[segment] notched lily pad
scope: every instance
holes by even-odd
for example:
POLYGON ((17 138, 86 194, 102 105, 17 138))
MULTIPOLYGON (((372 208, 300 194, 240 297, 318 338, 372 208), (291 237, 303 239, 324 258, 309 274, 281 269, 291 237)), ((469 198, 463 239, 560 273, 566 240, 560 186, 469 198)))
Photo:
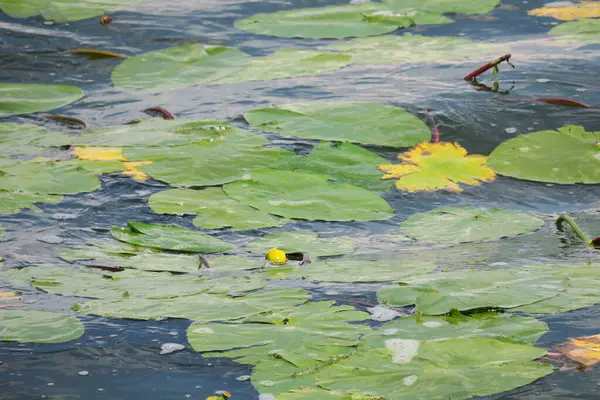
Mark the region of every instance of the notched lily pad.
MULTIPOLYGON (((24 114, 50 110, 62 107, 74 102, 84 97, 84 92, 79 88, 74 86, 64 85, 26 84, 13 84, 1 83, 0 88, 0 117, 24 114)), ((0 8, 4 8, 1 1, 0 8)))
POLYGON ((0 341, 6 341, 28 343, 61 343, 70 341, 78 338, 84 334, 84 326, 78 319, 68 315, 48 311, 26 310, 0 309, 0 341))

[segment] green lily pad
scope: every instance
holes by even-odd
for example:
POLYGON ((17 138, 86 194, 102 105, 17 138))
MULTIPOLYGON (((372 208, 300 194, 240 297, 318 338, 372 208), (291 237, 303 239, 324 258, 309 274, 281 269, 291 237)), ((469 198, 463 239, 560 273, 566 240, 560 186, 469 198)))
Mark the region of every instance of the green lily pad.
POLYGON ((408 147, 430 139, 430 130, 420 119, 401 108, 382 104, 365 102, 312 102, 304 103, 281 104, 273 107, 249 111, 243 115, 249 124, 264 131, 275 132, 282 137, 297 137, 311 139, 338 141, 346 141, 367 144, 396 147, 408 147))
POLYGON ((351 143, 325 143, 318 143, 306 157, 290 157, 285 159, 278 165, 279 169, 286 169, 327 175, 342 183, 347 183, 373 191, 380 192, 390 190, 393 186, 393 182, 381 179, 381 173, 378 169, 377 165, 389 163, 388 161, 374 153, 351 143))
POLYGON ((597 143, 600 132, 587 132, 582 126, 563 126, 556 131, 540 131, 518 136, 499 145, 489 156, 487 165, 499 174, 516 178, 534 181, 567 184, 579 183, 592 184, 600 183, 600 152, 597 143))
POLYGON ((484 338, 460 338, 445 340, 421 341, 406 339, 391 339, 385 343, 386 347, 365 351, 358 351, 356 355, 341 361, 317 373, 316 380, 320 387, 343 393, 355 393, 391 399, 463 399, 506 391, 525 385, 553 372, 553 367, 549 364, 544 364, 533 361, 547 354, 545 350, 525 345, 484 338))
POLYGON ((240 71, 249 65, 251 57, 245 53, 234 48, 218 46, 214 47, 207 47, 198 43, 184 45, 150 52, 128 58, 115 68, 111 75, 112 82, 117 88, 125 90, 142 90, 156 93, 203 84, 213 83, 227 76, 240 71))
POLYGON ((208 253, 230 251, 234 246, 219 239, 208 235, 178 227, 169 225, 157 224, 150 224, 138 222, 128 222, 127 228, 112 228, 111 233, 113 237, 121 241, 135 245, 154 248, 184 252, 204 252, 208 253))
POLYGON ((327 50, 341 52, 352 56, 352 62, 358 64, 396 64, 419 63, 442 63, 454 60, 468 61, 469 55, 480 58, 497 56, 497 52, 505 52, 509 50, 503 45, 479 42, 455 37, 427 37, 419 35, 408 35, 400 36, 395 35, 367 38, 361 38, 343 42, 335 43, 327 47, 327 50))
POLYGON ((61 23, 81 20, 101 15, 105 13, 110 13, 134 4, 142 0, 64 0, 58 1, 36 0, 0 0, 0 9, 9 16, 15 18, 29 18, 40 14, 47 20, 51 20, 61 23))
POLYGON ((203 190, 179 189, 173 189, 153 194, 149 200, 149 204, 153 211, 158 213, 180 215, 198 215, 194 220, 194 225, 207 229, 216 229, 228 227, 234 230, 247 230, 282 225, 289 221, 261 211, 232 199, 225 194, 221 188, 208 188, 203 190))
POLYGON ((281 37, 300 38, 334 38, 357 37, 377 35, 388 33, 403 27, 412 25, 413 21, 409 18, 395 20, 394 23, 373 23, 368 20, 363 13, 386 9, 379 4, 367 3, 358 5, 348 5, 313 8, 298 9, 265 14, 260 14, 238 20, 234 23, 237 28, 251 33, 281 37))
POLYGON ((64 197, 60 195, 42 194, 33 194, 0 190, 0 214, 13 214, 17 213, 23 209, 31 209, 36 212, 42 212, 34 203, 58 204, 64 197))
POLYGON ((401 225, 402 232, 408 236, 423 242, 436 243, 456 243, 495 240, 535 231, 542 227, 544 223, 541 219, 529 214, 520 212, 500 209, 482 209, 470 207, 440 207, 429 212, 415 214, 406 219, 401 225))
POLYGON ((187 319, 204 322, 237 320, 254 315, 274 312, 293 307, 306 302, 309 298, 308 292, 300 289, 275 289, 255 292, 242 297, 231 297, 202 293, 195 295, 164 299, 153 299, 138 297, 131 297, 115 300, 97 300, 89 301, 79 306, 79 312, 107 317, 143 320, 155 319, 165 317, 187 319))
POLYGON ((257 168, 267 167, 278 162, 285 150, 263 147, 269 142, 262 136, 238 130, 223 136, 223 138, 206 143, 192 143, 187 145, 166 147, 132 148, 125 148, 124 154, 128 160, 152 160, 152 164, 140 166, 139 169, 156 179, 169 183, 175 186, 210 186, 219 185, 244 178, 248 171, 257 168))
POLYGON ((393 9, 402 10, 407 8, 437 14, 453 13, 470 14, 485 14, 491 11, 500 4, 500 0, 480 0, 475 2, 468 0, 383 0, 383 3, 393 9))
POLYGON ((60 138, 66 136, 59 132, 49 131, 39 126, 35 125, 0 122, 0 151, 3 157, 14 157, 40 155, 48 149, 37 143, 40 140, 46 140, 49 144, 47 147, 55 147, 60 144, 60 138))
POLYGON ((248 66, 244 69, 224 77, 214 82, 216 84, 225 84, 261 80, 271 80, 298 77, 310 75, 315 75, 336 70, 346 66, 352 62, 352 58, 345 54, 308 50, 284 49, 264 57, 255 57, 251 58, 248 66))
POLYGON ((600 43, 600 19, 593 19, 581 19, 576 21, 572 21, 560 24, 552 28, 548 33, 551 35, 563 37, 569 40, 575 40, 591 44, 600 43))
POLYGON ((6 231, 5 228, 0 225, 0 238, 2 238, 6 235, 6 231))
POLYGON ((78 338, 84 334, 84 326, 78 319, 68 315, 53 312, 32 310, 0 309, 0 341, 6 341, 28 343, 61 343, 70 341, 78 338))
POLYGON ((331 184, 326 176, 309 174, 301 172, 280 171, 269 169, 259 169, 248 172, 248 179, 242 180, 225 185, 224 190, 228 196, 262 211, 288 218, 312 220, 339 221, 366 220, 379 220, 391 218, 394 210, 379 196, 364 189, 347 184, 331 184))
MULTIPOLYGON (((72 103, 84 97, 84 92, 78 87, 66 85, 23 84, 11 84, 1 83, 0 88, 0 117, 24 114, 50 110, 62 107, 72 103)), ((0 0, 0 8, 4 8, 2 2, 6 0, 0 0)))
POLYGON ((380 282, 400 280, 405 278, 427 273, 435 269, 434 265, 430 263, 415 261, 391 260, 382 260, 372 261, 368 260, 346 259, 342 258, 333 260, 320 260, 303 266, 295 267, 286 266, 270 268, 264 272, 268 277, 277 279, 288 278, 306 279, 311 281, 328 282, 380 282))
POLYGON ((233 357, 240 363, 253 364, 274 358, 284 360, 300 369, 323 365, 336 358, 346 356, 353 352, 363 334, 369 331, 368 326, 352 324, 350 322, 368 319, 368 314, 347 306, 335 307, 333 300, 309 303, 278 313, 262 316, 256 315, 244 320, 245 324, 192 324, 187 331, 188 342, 196 352, 209 352, 220 351, 222 357, 233 357))
POLYGON ((316 233, 309 231, 281 231, 274 232, 260 238, 255 239, 248 244, 248 250, 254 253, 264 254, 272 248, 278 248, 286 253, 297 252, 307 252, 311 257, 331 256, 347 254, 353 252, 355 248, 353 241, 347 237, 319 238, 316 233))
POLYGON ((418 312, 427 315, 439 315, 447 313, 454 309, 461 311, 465 311, 489 308, 510 309, 550 299, 566 290, 567 278, 562 276, 556 276, 549 274, 538 274, 534 268, 530 269, 462 270, 415 276, 404 280, 405 283, 382 287, 377 293, 378 300, 386 306, 406 306, 414 304, 418 312))

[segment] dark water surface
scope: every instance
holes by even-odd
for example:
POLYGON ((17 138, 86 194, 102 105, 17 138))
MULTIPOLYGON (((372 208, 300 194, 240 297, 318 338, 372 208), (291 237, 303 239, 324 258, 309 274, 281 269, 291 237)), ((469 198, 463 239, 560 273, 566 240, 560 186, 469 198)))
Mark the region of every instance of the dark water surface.
MULTIPOLYGON (((244 111, 276 103, 321 100, 377 101, 401 106, 425 120, 428 107, 434 111, 444 141, 459 141, 470 153, 489 154, 498 144, 519 134, 571 124, 583 125, 588 131, 600 131, 600 113, 596 110, 577 109, 538 103, 499 103, 491 101, 503 95, 475 90, 460 78, 480 64, 353 66, 318 76, 217 86, 200 86, 141 98, 112 89, 110 73, 119 60, 91 61, 63 52, 70 49, 89 48, 109 50, 131 55, 192 42, 236 47, 252 55, 264 55, 283 48, 314 48, 332 43, 326 40, 293 40, 248 34, 232 27, 236 19, 258 13, 294 8, 347 3, 333 0, 247 1, 240 0, 170 1, 148 0, 112 15, 116 18, 109 27, 99 25, 96 18, 72 23, 48 25, 40 18, 16 20, 0 13, 0 82, 75 84, 86 91, 86 98, 57 112, 86 120, 95 127, 120 124, 143 117, 140 110, 160 104, 182 118, 229 120, 241 126, 240 116, 244 111)), ((161 342, 186 343, 185 330, 189 322, 176 320, 141 322, 83 316, 87 332, 77 341, 56 345, 0 343, 0 399, 203 399, 221 389, 230 391, 235 399, 257 399, 252 384, 235 379, 250 372, 250 368, 227 359, 206 359, 189 349, 165 356, 159 355, 161 342), (78 376, 82 370, 89 371, 89 376, 78 376)), ((565 210, 579 217, 586 232, 600 232, 599 185, 551 185, 499 177, 494 183, 460 193, 407 194, 396 191, 383 195, 396 211, 395 218, 383 222, 295 224, 325 234, 347 234, 365 240, 361 252, 398 253, 398 257, 426 255, 442 265, 455 266, 599 259, 598 254, 548 224, 540 232, 497 242, 466 245, 455 248, 424 247, 408 244, 391 248, 376 237, 394 231, 408 215, 443 205, 497 206, 539 213, 548 218, 565 210)), ((582 48, 558 44, 545 36, 556 20, 527 16, 526 10, 543 6, 544 0, 503 0, 501 6, 486 16, 458 16, 455 24, 412 27, 393 34, 456 35, 468 38, 510 43, 516 70, 503 66, 498 78, 502 90, 511 89, 511 97, 562 97, 600 106, 600 45, 582 48)), ((109 237, 107 229, 133 219, 192 227, 192 218, 157 215, 146 205, 149 195, 166 187, 158 182, 138 183, 121 177, 104 176, 101 191, 68 197, 58 205, 42 205, 43 213, 25 212, 0 218, 0 223, 8 230, 7 240, 0 242, 0 253, 5 259, 5 267, 16 267, 33 262, 57 263, 56 248, 81 244, 92 238, 109 237)), ((494 399, 600 399, 600 368, 583 371, 560 371, 521 389, 488 397, 494 399)), ((541 318, 551 329, 536 345, 549 348, 569 337, 600 334, 600 306, 541 318)), ((33 291, 25 292, 27 308, 69 310, 74 300, 33 291)), ((261 232, 222 233, 228 240, 242 243, 261 232)), ((30 116, 6 118, 2 121, 44 124, 57 130, 61 128, 30 116)), ((392 161, 398 150, 369 147, 392 161)), ((309 149, 309 142, 289 140, 290 145, 309 149)), ((489 73, 481 80, 491 86, 493 78, 489 73)), ((373 296, 372 287, 363 297, 373 296)))

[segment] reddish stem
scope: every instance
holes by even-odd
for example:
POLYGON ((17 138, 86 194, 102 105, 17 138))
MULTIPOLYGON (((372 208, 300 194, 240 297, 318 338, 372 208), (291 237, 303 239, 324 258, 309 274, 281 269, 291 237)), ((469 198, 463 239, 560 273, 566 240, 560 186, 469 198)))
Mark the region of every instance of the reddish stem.
POLYGON ((543 102, 553 104, 583 108, 592 109, 597 108, 580 102, 572 100, 559 98, 509 98, 507 99, 495 99, 492 101, 503 102, 524 102, 528 101, 533 102, 543 102))
POLYGON ((483 73, 504 61, 508 63, 512 66, 510 63, 511 54, 508 53, 484 65, 462 78, 466 81, 470 81, 478 76, 483 73))
POLYGON ((162 118, 168 120, 173 120, 177 118, 172 114, 172 113, 165 109, 159 106, 154 106, 156 107, 151 107, 143 110, 144 113, 149 114, 156 113, 160 114, 162 118))
POLYGON ((554 357, 561 357, 562 355, 561 353, 553 352, 547 352, 547 356, 554 357))
POLYGON ((433 142, 435 143, 439 143, 440 141, 440 134, 436 121, 433 116, 430 109, 427 110, 427 115, 430 120, 432 124, 433 138, 433 142))

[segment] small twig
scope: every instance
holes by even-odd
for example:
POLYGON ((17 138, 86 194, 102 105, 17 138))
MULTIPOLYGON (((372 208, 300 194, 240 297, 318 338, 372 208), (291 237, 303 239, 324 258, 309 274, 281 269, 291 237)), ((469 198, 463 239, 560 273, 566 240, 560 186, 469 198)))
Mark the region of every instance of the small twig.
POLYGON ((440 141, 440 133, 435 119, 430 109, 427 109, 427 115, 430 120, 432 124, 433 140, 434 143, 439 143, 440 141))
POLYGON ((514 68, 516 67, 510 63, 511 54, 508 53, 484 65, 462 78, 466 81, 470 81, 472 80, 481 74, 492 68, 497 67, 497 65, 504 61, 514 68))
POLYGON ((170 120, 174 120, 177 118, 173 114, 164 108, 159 106, 154 106, 156 107, 152 107, 144 109, 143 112, 147 114, 152 116, 157 114, 161 116, 163 119, 170 120))
POLYGON ((198 255, 199 259, 200 260, 198 269, 200 269, 204 266, 207 269, 211 269, 211 267, 208 261, 205 256, 201 255, 198 255))
POLYGON ((568 223, 573 230, 580 239, 585 242, 586 246, 594 247, 592 242, 578 225, 575 221, 565 214, 561 214, 556 221, 556 225, 558 229, 562 231, 562 223, 564 222, 568 223))

